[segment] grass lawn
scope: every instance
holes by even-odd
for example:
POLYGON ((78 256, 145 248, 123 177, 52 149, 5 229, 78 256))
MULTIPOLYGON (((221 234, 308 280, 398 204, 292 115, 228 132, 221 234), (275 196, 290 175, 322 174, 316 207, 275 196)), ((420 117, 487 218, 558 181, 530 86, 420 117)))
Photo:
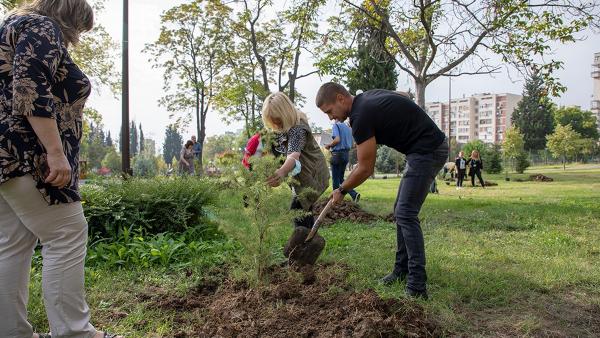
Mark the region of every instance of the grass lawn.
MULTIPOLYGON (((422 303, 428 316, 438 321, 447 336, 489 337, 510 336, 600 336, 600 167, 589 165, 568 167, 566 172, 553 167, 537 167, 522 175, 510 175, 513 180, 505 183, 503 175, 484 175, 484 179, 500 184, 486 189, 467 187, 459 191, 440 182, 440 194, 428 196, 421 214, 426 245, 430 300, 422 303), (514 182, 515 178, 525 178, 532 173, 542 173, 554 178, 554 182, 514 182)), ((154 288, 183 294, 203 277, 222 273, 218 263, 234 261, 230 246, 223 254, 215 252, 187 269, 176 271, 157 269, 134 271, 109 271, 102 269, 87 269, 86 281, 93 321, 100 327, 132 337, 154 336, 170 336, 181 329, 171 313, 149 307, 138 295, 154 288)), ((372 224, 339 223, 322 229, 327 245, 321 257, 322 261, 343 263, 350 267, 350 281, 357 289, 372 288, 384 297, 403 297, 403 285, 383 287, 376 280, 391 270, 395 249, 395 225, 380 221, 372 224)), ((358 189, 362 196, 361 205, 370 212, 382 215, 391 213, 399 182, 397 178, 370 180, 358 189)), ((39 330, 47 329, 40 293, 40 275, 34 270, 31 284, 30 319, 39 330)), ((235 225, 240 222, 237 202, 223 201, 220 208, 225 209, 223 221, 235 225)), ((278 249, 288 234, 288 230, 282 230, 278 249)))
MULTIPOLYGON (((551 168, 535 168, 523 175, 510 175, 512 179, 525 178, 532 173, 545 173, 553 178, 555 182, 506 182, 503 175, 486 175, 484 179, 494 181, 500 185, 484 189, 467 187, 457 191, 454 186, 439 184, 440 195, 429 195, 421 214, 427 253, 427 267, 431 300, 425 303, 431 314, 440 320, 451 335, 480 336, 596 336, 600 335, 600 210, 600 170, 585 166, 564 171, 551 168)), ((329 241, 324 259, 342 261, 353 267, 353 281, 357 286, 374 288, 386 297, 401 297, 403 288, 399 286, 385 287, 377 285, 376 279, 392 269, 395 246, 395 225, 382 222, 371 225, 342 223, 323 230, 322 234, 329 241)), ((399 180, 395 179, 370 181, 359 189, 363 197, 361 204, 369 211, 380 214, 391 213, 399 180)))

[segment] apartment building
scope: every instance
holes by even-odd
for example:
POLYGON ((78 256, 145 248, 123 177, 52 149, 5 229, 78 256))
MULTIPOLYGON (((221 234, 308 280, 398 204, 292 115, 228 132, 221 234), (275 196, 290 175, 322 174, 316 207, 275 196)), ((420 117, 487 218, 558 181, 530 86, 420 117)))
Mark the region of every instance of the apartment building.
POLYGON ((502 94, 496 94, 484 93, 461 98, 450 100, 450 108, 448 103, 437 102, 427 103, 425 109, 428 114, 443 131, 448 135, 448 122, 450 122, 450 131, 451 137, 456 139, 460 143, 466 143, 472 140, 478 139, 488 143, 502 143, 504 132, 511 124, 512 113, 521 99, 520 95, 506 93, 502 94))
POLYGON ((593 87, 594 89, 593 94, 593 98, 591 104, 591 111, 596 117, 599 133, 600 131, 600 52, 594 54, 594 61, 592 65, 592 70, 591 74, 593 81, 593 87))

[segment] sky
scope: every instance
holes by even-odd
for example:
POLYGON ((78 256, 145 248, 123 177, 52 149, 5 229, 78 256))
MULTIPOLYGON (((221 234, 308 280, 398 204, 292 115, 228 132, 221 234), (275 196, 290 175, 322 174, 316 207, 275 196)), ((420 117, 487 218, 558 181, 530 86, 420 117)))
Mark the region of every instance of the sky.
MULTIPOLYGON (((158 101, 164 94, 162 69, 152 68, 149 55, 142 52, 145 45, 154 42, 159 34, 161 13, 183 1, 177 0, 129 0, 130 118, 142 124, 145 137, 156 140, 157 152, 161 150, 166 126, 172 122, 166 109, 158 105, 158 101)), ((556 73, 561 81, 569 89, 559 98, 554 101, 560 105, 577 105, 589 110, 592 97, 593 83, 590 75, 594 52, 600 52, 600 34, 585 32, 579 36, 583 41, 562 45, 554 45, 555 54, 553 57, 564 62, 564 68, 556 73)), ((500 74, 473 76, 466 76, 452 79, 452 97, 460 97, 482 92, 521 94, 524 82, 518 73, 504 71, 500 74)), ((107 88, 96 88, 88 102, 88 106, 95 108, 102 114, 105 128, 110 130, 112 135, 119 135, 121 123, 121 106, 120 97, 116 98, 107 88)), ((308 114, 310 122, 327 129, 330 123, 324 114, 313 104, 315 95, 321 83, 331 79, 315 75, 298 80, 298 89, 306 98, 306 104, 299 108, 308 114)), ((116 42, 121 44, 122 24, 122 0, 106 0, 104 12, 97 13, 96 21, 103 25, 116 42)), ((216 112, 210 111, 207 120, 206 130, 208 136, 222 134, 227 131, 236 131, 242 127, 241 123, 228 125, 223 122, 216 112)), ((448 78, 440 78, 427 87, 426 101, 448 101, 449 91, 448 78)), ((408 78, 401 74, 398 81, 398 90, 407 90, 413 86, 408 78)), ((195 134, 195 120, 183 132, 184 140, 195 134)), ((275 0, 276 6, 285 6, 285 0, 275 0)), ((116 67, 121 67, 121 59, 115 61, 116 67)), ((326 10, 335 10, 334 6, 329 6, 326 10)))

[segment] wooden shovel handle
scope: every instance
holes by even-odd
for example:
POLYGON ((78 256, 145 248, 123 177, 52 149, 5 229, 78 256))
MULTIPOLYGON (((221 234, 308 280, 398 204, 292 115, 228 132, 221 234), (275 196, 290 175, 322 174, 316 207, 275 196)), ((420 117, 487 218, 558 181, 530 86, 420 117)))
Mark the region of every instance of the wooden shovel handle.
POLYGON ((309 242, 316 234, 323 219, 327 214, 333 205, 333 199, 330 199, 319 215, 317 219, 313 225, 310 232, 307 237, 306 236, 305 242, 309 242))

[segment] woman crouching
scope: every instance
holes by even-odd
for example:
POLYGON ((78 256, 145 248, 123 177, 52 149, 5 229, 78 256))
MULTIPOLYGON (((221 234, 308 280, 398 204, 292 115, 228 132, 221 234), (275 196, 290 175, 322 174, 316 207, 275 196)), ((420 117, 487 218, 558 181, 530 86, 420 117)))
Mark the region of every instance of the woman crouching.
POLYGON ((301 169, 291 186, 293 194, 291 210, 305 210, 307 214, 293 220, 296 227, 312 227, 314 220, 311 212, 313 205, 327 188, 329 183, 329 171, 323 154, 310 129, 306 115, 298 110, 284 93, 278 92, 268 96, 263 104, 262 117, 266 127, 275 132, 274 149, 275 156, 285 155, 286 159, 282 165, 267 181, 270 186, 275 187, 280 185, 282 181, 296 166, 296 161, 300 161, 301 169))

